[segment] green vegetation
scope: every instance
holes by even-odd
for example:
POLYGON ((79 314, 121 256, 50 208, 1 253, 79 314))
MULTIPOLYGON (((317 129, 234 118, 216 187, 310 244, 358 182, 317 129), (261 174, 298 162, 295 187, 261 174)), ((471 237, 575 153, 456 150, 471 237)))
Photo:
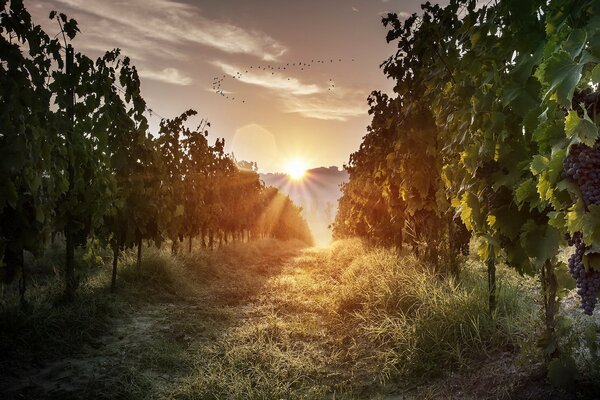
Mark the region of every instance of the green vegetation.
POLYGON ((219 138, 212 146, 207 140, 209 123, 204 118, 194 131, 185 125, 197 112, 190 109, 174 119, 161 119, 158 136, 151 135, 146 115, 148 111, 141 93, 139 74, 129 58, 122 56, 118 49, 107 52, 95 61, 75 50, 70 43, 80 31, 76 21, 54 11, 49 16, 59 28, 59 34, 52 38, 31 19, 21 0, 0 2, 0 110, 0 273, 5 283, 19 278, 22 308, 29 308, 26 294, 28 278, 24 260, 25 251, 39 258, 43 255, 50 237, 63 236, 65 243, 64 263, 65 301, 74 302, 78 283, 75 256, 76 250, 96 241, 111 248, 113 256, 112 290, 116 289, 118 263, 121 251, 136 247, 141 274, 142 242, 147 241, 159 245, 165 240, 170 240, 174 254, 185 237, 190 250, 195 237, 204 245, 214 249, 216 243, 265 237, 302 240, 309 244, 312 240, 307 224, 300 215, 301 210, 286 197, 261 183, 255 164, 236 160, 225 152, 225 141, 219 138))
POLYGON ((381 398, 403 394, 410 398, 459 396, 456 385, 446 387, 449 371, 456 371, 452 378, 475 388, 471 396, 482 398, 507 398, 527 386, 549 397, 553 393, 533 374, 540 369, 538 363, 515 366, 517 355, 536 351, 530 343, 541 326, 535 310, 536 295, 534 282, 524 280, 508 269, 500 268, 498 280, 498 306, 493 319, 488 315, 484 267, 473 260, 466 264, 460 278, 448 280, 412 256, 392 249, 372 248, 357 240, 336 242, 328 249, 302 249, 303 243, 261 240, 250 243, 234 243, 213 252, 196 247, 192 252, 173 257, 168 251, 148 249, 142 263, 144 275, 138 275, 135 252, 124 252, 120 291, 116 294, 109 292, 111 263, 91 267, 74 304, 52 307, 60 280, 54 276, 41 277, 31 286, 33 312, 25 315, 18 306, 18 292, 5 293, 2 311, 2 350, 14 362, 2 365, 2 373, 10 379, 0 390, 11 396, 21 393, 30 396, 51 395, 57 398, 114 397, 192 399, 353 398, 381 398), (472 365, 487 365, 498 378, 485 387, 477 387, 477 371, 472 365), (18 378, 24 374, 32 378, 25 381, 18 378))
MULTIPOLYGON (((361 237, 372 242, 407 247, 419 259, 444 269, 449 275, 456 276, 461 252, 466 250, 471 235, 478 244, 477 253, 486 264, 490 315, 498 308, 497 267, 502 262, 523 274, 540 277, 545 329, 540 341, 548 369, 548 377, 558 385, 572 387, 586 378, 573 375, 574 354, 559 345, 567 323, 557 316, 561 300, 576 283, 584 314, 592 315, 600 289, 600 267, 598 263, 600 188, 600 143, 598 135, 600 36, 598 1, 550 0, 480 2, 464 0, 451 0, 448 5, 422 4, 422 12, 404 19, 392 13, 383 18, 388 42, 397 44, 397 52, 381 65, 386 76, 395 81, 394 96, 374 91, 369 100, 372 122, 359 150, 352 154, 347 169, 350 174, 333 227, 336 238, 361 237), (558 256, 570 246, 576 246, 568 264, 559 260, 558 256)), ((595 353, 596 339, 588 341, 595 353)))
POLYGON ((424 3, 422 14, 403 19, 392 13, 383 18, 388 41, 398 44, 398 51, 383 64, 384 73, 396 82, 393 97, 375 91, 368 100, 373 120, 359 150, 352 155, 333 231, 339 240, 327 249, 301 249, 313 241, 301 211, 288 197, 260 182, 256 164, 226 155, 224 139, 208 143, 209 122, 203 119, 196 129, 189 128, 194 109, 160 122, 158 135, 150 135, 137 69, 116 49, 93 61, 70 45, 79 31, 77 22, 58 12, 49 13, 60 32, 54 39, 33 22, 21 0, 0 1, 0 267, 3 280, 0 304, 0 388, 3 397, 220 399, 452 397, 493 398, 588 398, 599 391, 598 323, 593 314, 600 288, 600 145, 597 115, 600 108, 600 2, 592 0, 509 0, 484 4, 469 0, 451 0, 446 7, 424 3), (586 317, 573 307, 575 281, 586 317))

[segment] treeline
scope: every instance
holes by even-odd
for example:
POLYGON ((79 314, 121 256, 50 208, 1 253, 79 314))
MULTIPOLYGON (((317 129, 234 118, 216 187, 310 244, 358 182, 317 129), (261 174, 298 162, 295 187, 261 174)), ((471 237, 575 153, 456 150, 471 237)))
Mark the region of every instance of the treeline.
POLYGON ((420 256, 439 264, 464 249, 469 233, 477 239, 479 256, 487 263, 491 312, 493 316, 496 290, 495 265, 501 261, 523 273, 541 275, 546 334, 541 341, 554 376, 564 375, 573 361, 569 352, 560 352, 558 335, 568 326, 555 318, 561 296, 576 283, 585 313, 592 314, 600 286, 600 266, 598 259, 600 240, 600 150, 598 144, 598 126, 600 71, 600 3, 596 1, 554 0, 502 1, 483 4, 468 0, 451 0, 446 7, 425 3, 421 12, 404 19, 393 13, 382 18, 388 30, 387 41, 398 43, 397 52, 381 65, 385 74, 396 82, 393 96, 374 91, 369 99, 372 122, 358 152, 353 154, 347 167, 351 180, 345 185, 333 229, 336 237, 359 236, 385 244, 408 245, 420 256), (569 245, 577 246, 568 266, 558 258, 559 252, 569 245))
POLYGON ((115 285, 119 253, 125 249, 137 247, 139 265, 143 240, 159 245, 169 239, 175 252, 185 237, 191 250, 193 238, 198 238, 202 246, 209 247, 232 240, 249 240, 257 237, 294 238, 310 243, 311 235, 298 207, 276 190, 264 187, 253 163, 236 161, 224 151, 224 139, 218 139, 211 145, 207 139, 209 123, 204 119, 196 129, 188 128, 188 119, 197 113, 190 109, 174 119, 161 119, 158 136, 151 136, 146 116, 147 106, 140 93, 140 80, 135 66, 115 48, 94 61, 68 44, 80 32, 76 21, 56 12, 49 13, 61 33, 52 38, 33 22, 21 0, 1 1, 0 27, 0 256, 3 279, 7 283, 19 276, 21 300, 25 305, 26 275, 23 254, 26 250, 37 256, 42 255, 51 236, 62 235, 66 243, 65 266, 65 298, 72 301, 77 285, 74 258, 75 247, 86 245, 92 238, 113 249, 113 289, 115 285))

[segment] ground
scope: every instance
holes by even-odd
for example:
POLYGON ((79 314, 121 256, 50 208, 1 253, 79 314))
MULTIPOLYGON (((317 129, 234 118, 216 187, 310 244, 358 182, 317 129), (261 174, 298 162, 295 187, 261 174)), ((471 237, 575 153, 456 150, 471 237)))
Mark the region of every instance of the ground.
MULTIPOLYGON (((297 244, 276 245, 269 243, 250 252, 238 249, 216 255, 196 253, 179 257, 177 263, 166 267, 175 269, 175 274, 186 274, 184 281, 174 280, 165 287, 162 282, 142 280, 132 271, 122 273, 118 294, 104 294, 113 307, 101 334, 89 335, 62 357, 29 355, 22 349, 12 353, 16 362, 5 359, 0 370, 4 376, 0 389, 6 399, 53 398, 267 399, 294 398, 317 399, 327 398, 388 399, 446 398, 467 399, 503 398, 528 399, 566 397, 547 388, 541 363, 523 362, 515 348, 505 343, 489 346, 488 350, 451 363, 447 373, 423 379, 398 373, 397 356, 379 336, 375 339, 363 332, 373 328, 359 321, 367 319, 351 296, 339 301, 346 271, 317 269, 332 257, 343 263, 347 253, 333 253, 330 249, 303 249, 297 244)), ((150 275, 155 267, 144 264, 146 275, 150 275)), ((150 254, 160 261, 164 254, 150 254)))

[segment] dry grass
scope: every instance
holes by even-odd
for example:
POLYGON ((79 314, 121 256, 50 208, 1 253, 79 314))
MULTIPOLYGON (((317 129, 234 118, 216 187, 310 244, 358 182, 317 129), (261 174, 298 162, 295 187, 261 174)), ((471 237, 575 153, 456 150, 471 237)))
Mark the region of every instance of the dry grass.
MULTIPOLYGON (((264 240, 249 244, 233 244, 216 252, 196 251, 175 257, 157 250, 145 251, 142 277, 135 272, 133 255, 126 255, 119 278, 120 290, 116 297, 106 293, 107 266, 86 280, 92 297, 109 308, 108 318, 79 343, 78 351, 70 351, 69 362, 80 370, 67 373, 69 384, 57 389, 52 378, 37 371, 27 371, 42 383, 21 387, 21 392, 59 398, 87 398, 265 399, 383 398, 400 388, 408 388, 498 352, 513 354, 536 323, 533 298, 529 289, 509 271, 501 270, 499 279, 498 310, 493 319, 488 316, 484 270, 476 263, 468 263, 460 281, 437 275, 415 259, 392 250, 370 249, 355 240, 334 243, 330 248, 301 250, 301 243, 264 240)), ((59 333, 53 330, 49 335, 31 337, 46 344, 59 333)), ((51 364, 43 367, 53 373, 64 370, 64 364, 51 364)), ((82 322, 98 317, 102 309, 89 308, 92 312, 82 322)), ((52 315, 53 319, 63 319, 63 310, 52 315)))

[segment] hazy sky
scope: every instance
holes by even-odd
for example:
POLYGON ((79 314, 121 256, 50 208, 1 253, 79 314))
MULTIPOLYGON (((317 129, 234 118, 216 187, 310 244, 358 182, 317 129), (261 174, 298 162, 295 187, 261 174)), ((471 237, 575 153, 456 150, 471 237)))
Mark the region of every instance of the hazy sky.
MULTIPOLYGON (((386 80, 378 65, 396 50, 385 42, 385 30, 381 23, 381 15, 389 11, 405 15, 418 11, 421 1, 377 0, 222 0, 216 1, 168 0, 24 0, 33 17, 54 37, 59 28, 47 19, 50 11, 54 9, 76 19, 82 32, 73 43, 76 49, 96 58, 103 51, 118 47, 134 61, 142 78, 142 92, 150 107, 161 116, 173 117, 190 108, 198 111, 197 125, 202 117, 211 121, 210 138, 225 137, 228 151, 233 151, 238 159, 257 161, 261 172, 282 171, 289 159, 304 158, 308 167, 342 165, 359 145, 370 119, 366 99, 371 90, 391 91, 392 83, 386 80)), ((156 114, 149 119, 155 130, 160 119, 156 114)))

